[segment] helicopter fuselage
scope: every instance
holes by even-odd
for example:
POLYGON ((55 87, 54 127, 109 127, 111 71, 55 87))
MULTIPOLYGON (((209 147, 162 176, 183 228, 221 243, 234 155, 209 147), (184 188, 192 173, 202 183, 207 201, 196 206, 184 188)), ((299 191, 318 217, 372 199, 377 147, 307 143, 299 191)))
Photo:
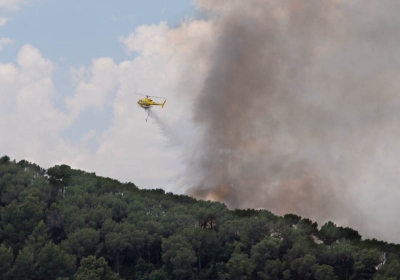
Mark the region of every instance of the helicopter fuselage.
POLYGON ((143 98, 139 100, 138 100, 137 104, 143 108, 150 108, 152 106, 161 106, 163 108, 165 104, 166 100, 162 103, 155 102, 151 99, 146 97, 147 98, 143 98))

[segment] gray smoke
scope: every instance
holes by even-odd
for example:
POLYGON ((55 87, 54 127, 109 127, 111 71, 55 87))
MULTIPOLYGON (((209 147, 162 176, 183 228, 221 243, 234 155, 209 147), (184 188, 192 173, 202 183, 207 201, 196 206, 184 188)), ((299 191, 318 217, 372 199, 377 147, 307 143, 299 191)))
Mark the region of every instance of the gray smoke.
POLYGON ((329 220, 359 230, 364 237, 374 237, 400 242, 400 222, 396 219, 400 184, 400 91, 400 47, 400 17, 396 14, 400 9, 400 2, 392 0, 382 1, 365 0, 361 1, 257 0, 242 1, 236 0, 214 1, 200 0, 198 4, 215 23, 217 36, 210 52, 212 65, 202 89, 193 106, 193 123, 201 133, 194 145, 183 153, 187 169, 186 176, 193 184, 187 193, 199 198, 223 201, 233 208, 265 208, 277 214, 294 213, 323 223, 329 220))

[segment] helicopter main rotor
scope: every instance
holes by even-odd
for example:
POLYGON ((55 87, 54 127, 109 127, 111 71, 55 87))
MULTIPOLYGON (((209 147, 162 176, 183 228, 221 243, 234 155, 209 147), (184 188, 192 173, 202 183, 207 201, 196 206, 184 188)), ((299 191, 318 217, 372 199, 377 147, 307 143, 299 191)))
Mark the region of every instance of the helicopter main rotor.
POLYGON ((167 97, 163 97, 148 95, 140 94, 136 93, 137 95, 146 96, 147 98, 151 97, 156 98, 164 98, 164 99, 167 97))

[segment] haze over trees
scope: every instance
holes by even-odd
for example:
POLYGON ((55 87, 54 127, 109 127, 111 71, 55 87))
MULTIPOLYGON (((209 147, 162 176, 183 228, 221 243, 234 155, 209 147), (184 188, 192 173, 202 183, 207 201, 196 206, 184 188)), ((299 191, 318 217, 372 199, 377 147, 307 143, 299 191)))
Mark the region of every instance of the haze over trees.
POLYGON ((75 279, 293 279, 314 279, 319 280, 342 279, 400 279, 400 246, 375 239, 364 241, 355 229, 339 227, 333 222, 328 222, 320 227, 309 219, 290 214, 280 217, 266 210, 231 210, 219 202, 202 201, 183 195, 176 195, 160 190, 140 190, 132 183, 124 183, 80 170, 75 170, 66 165, 57 165, 46 170, 35 164, 25 161, 11 161, 7 155, 0 159, 0 279, 56 279, 60 280, 75 279))

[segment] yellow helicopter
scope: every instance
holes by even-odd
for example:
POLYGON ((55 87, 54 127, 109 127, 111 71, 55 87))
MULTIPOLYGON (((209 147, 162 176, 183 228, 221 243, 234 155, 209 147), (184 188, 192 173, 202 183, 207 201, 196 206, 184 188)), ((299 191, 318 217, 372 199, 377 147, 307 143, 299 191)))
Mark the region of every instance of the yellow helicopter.
POLYGON ((147 94, 145 98, 141 98, 137 103, 138 104, 143 108, 147 109, 153 106, 161 106, 163 108, 166 102, 166 98, 163 103, 154 102, 153 100, 148 97, 158 98, 162 98, 164 97, 148 96, 147 94))
MULTIPOLYGON (((146 123, 150 112, 148 109, 149 109, 153 106, 160 106, 163 108, 166 102, 166 98, 163 103, 159 103, 152 100, 150 97, 157 98, 165 98, 163 97, 152 96, 146 95, 142 95, 145 96, 145 97, 138 100, 137 104, 141 107, 145 109, 148 113, 148 114, 145 120, 146 120, 146 123)), ((141 95, 143 94, 138 94, 141 95)))

